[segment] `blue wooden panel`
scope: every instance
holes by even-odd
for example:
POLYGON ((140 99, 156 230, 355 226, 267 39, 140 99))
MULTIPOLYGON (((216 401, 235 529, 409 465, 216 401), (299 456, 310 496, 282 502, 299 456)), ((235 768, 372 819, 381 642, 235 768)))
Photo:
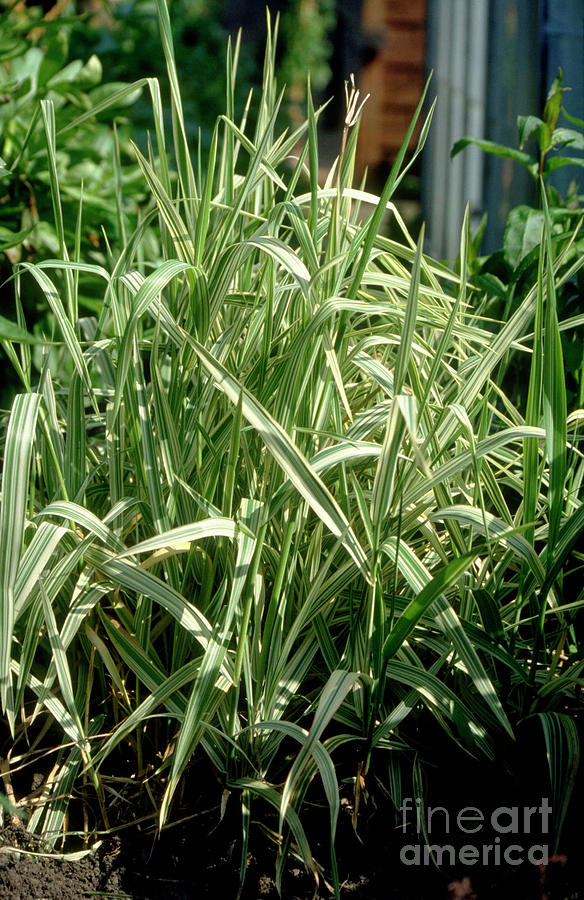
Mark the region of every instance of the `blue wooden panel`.
MULTIPOLYGON (((564 105, 569 113, 584 119, 584 0, 544 0, 542 7, 541 38, 542 72, 546 91, 556 75, 559 67, 562 68, 564 85, 569 86, 571 90, 564 95, 564 105)), ((581 193, 584 189, 584 170, 571 167, 555 171, 551 182, 561 193, 565 194, 572 179, 578 179, 581 193)), ((564 120, 563 124, 570 128, 570 123, 564 120)), ((570 155, 580 155, 570 151, 570 155)))

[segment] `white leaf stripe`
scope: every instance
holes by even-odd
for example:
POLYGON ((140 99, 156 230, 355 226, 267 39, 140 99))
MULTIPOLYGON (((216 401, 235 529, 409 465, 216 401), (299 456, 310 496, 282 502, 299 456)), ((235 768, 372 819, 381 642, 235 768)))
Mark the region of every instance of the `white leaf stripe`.
POLYGON ((14 592, 22 551, 26 507, 28 499, 30 471, 35 428, 41 400, 40 394, 18 394, 13 405, 6 436, 2 477, 2 493, 0 511, 0 691, 2 705, 12 726, 13 720, 11 667, 14 618, 14 592))
POLYGON ((366 556, 337 502, 283 429, 246 389, 197 341, 177 326, 164 306, 159 305, 161 319, 173 338, 179 338, 181 345, 184 340, 193 348, 213 378, 217 386, 236 405, 242 397, 242 413, 260 435, 276 460, 299 492, 333 533, 341 540, 358 566, 367 575, 366 556))

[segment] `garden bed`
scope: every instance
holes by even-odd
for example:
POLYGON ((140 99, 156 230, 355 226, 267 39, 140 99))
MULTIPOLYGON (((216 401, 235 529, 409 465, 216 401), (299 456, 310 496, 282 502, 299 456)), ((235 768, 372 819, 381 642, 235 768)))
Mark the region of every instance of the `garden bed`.
MULTIPOLYGON (((77 862, 68 862, 29 855, 26 851, 39 846, 22 832, 7 827, 0 836, 0 897, 15 900, 76 900, 83 897, 107 897, 113 900, 191 900, 214 897, 233 898, 237 896, 237 859, 226 855, 223 841, 212 837, 198 853, 193 854, 189 829, 173 830, 151 854, 151 844, 133 835, 127 839, 106 842, 94 853, 77 862), (13 846, 25 848, 25 852, 7 850, 13 846)), ((381 856, 376 860, 370 849, 355 846, 351 857, 339 858, 339 869, 347 872, 341 895, 350 900, 445 900, 449 897, 467 900, 549 900, 581 900, 582 871, 576 872, 560 858, 549 867, 544 885, 541 872, 533 868, 522 870, 508 868, 474 871, 399 870, 392 859, 381 856)), ((277 900, 273 860, 259 859, 250 854, 248 877, 242 900, 277 900)), ((299 863, 288 866, 283 898, 308 900, 314 896, 312 884, 299 863)), ((320 896, 332 896, 325 888, 320 896)))
MULTIPOLYGON (((221 819, 221 790, 199 769, 186 787, 191 801, 176 809, 172 824, 156 839, 154 818, 141 817, 143 822, 117 832, 77 863, 32 854, 42 853, 42 842, 19 826, 7 826, 0 834, 0 899, 22 900, 77 900, 82 897, 106 897, 121 900, 195 900, 214 897, 237 898, 241 845, 241 822, 237 799, 231 798, 221 819)), ((456 845, 457 863, 450 865, 446 857, 440 870, 433 865, 406 865, 399 856, 405 844, 424 846, 411 820, 406 835, 396 826, 393 808, 373 775, 370 792, 361 800, 357 838, 352 825, 352 796, 344 790, 336 843, 342 899, 351 900, 508 900, 582 900, 584 876, 576 844, 577 824, 569 820, 566 835, 548 867, 517 865, 464 866, 459 863, 460 837, 451 833, 448 840, 456 845)), ((444 761, 445 783, 453 785, 443 797, 436 791, 429 797, 428 807, 443 804, 453 816, 462 806, 474 804, 489 816, 485 804, 491 797, 491 806, 521 804, 528 795, 520 783, 514 792, 496 769, 479 771, 455 757, 449 766, 444 761), (462 775, 457 786, 452 779, 452 770, 457 767, 462 775)), ((261 815, 261 823, 252 825, 243 900, 276 900, 276 849, 266 837, 266 829, 277 830, 277 817, 261 815)), ((304 823, 314 856, 325 872, 329 869, 326 811, 322 804, 315 803, 305 810, 304 823)), ((282 897, 292 900, 308 900, 314 896, 314 883, 300 862, 290 855, 284 876, 282 897)), ((493 837, 485 831, 463 840, 482 846, 493 837)), ((526 844, 526 835, 512 835, 501 843, 526 844)), ((445 844, 446 838, 439 826, 432 836, 432 843, 445 844)), ((320 879, 320 897, 332 897, 324 877, 320 879)), ((529 843, 539 842, 540 838, 532 834, 529 843)))

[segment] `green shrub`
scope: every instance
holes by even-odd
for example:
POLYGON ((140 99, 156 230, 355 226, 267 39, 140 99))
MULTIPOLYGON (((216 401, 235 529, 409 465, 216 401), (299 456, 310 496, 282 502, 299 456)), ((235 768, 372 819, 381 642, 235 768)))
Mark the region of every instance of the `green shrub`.
MULTIPOLYGON (((578 266, 569 279, 562 277, 584 253, 584 241, 580 233, 583 216, 582 195, 578 189, 578 180, 574 179, 565 198, 550 184, 550 177, 556 171, 567 166, 581 170, 584 166, 584 136, 584 122, 570 115, 562 106, 563 95, 568 89, 562 86, 561 70, 549 90, 542 118, 532 115, 517 117, 519 149, 469 137, 458 141, 451 152, 453 156, 472 143, 488 153, 506 158, 524 167, 533 178, 537 189, 537 207, 522 205, 512 209, 508 216, 502 248, 486 257, 479 256, 484 221, 473 242, 472 283, 489 296, 488 313, 504 320, 515 310, 536 278, 547 204, 551 229, 551 245, 556 268, 556 302, 566 368, 568 405, 571 410, 584 406, 584 357, 582 350, 584 315, 584 278, 578 266), (561 113, 574 128, 566 128, 560 121, 561 113)), ((519 405, 525 403, 530 359, 524 355, 510 354, 504 377, 505 388, 519 405)))
MULTIPOLYGON (((85 63, 78 59, 70 60, 70 40, 77 18, 62 16, 56 21, 42 20, 40 7, 23 10, 20 6, 1 10, 2 40, 0 44, 0 254, 0 301, 4 312, 12 305, 12 265, 66 255, 103 264, 111 249, 118 253, 125 240, 127 231, 136 228, 140 208, 148 198, 130 146, 130 129, 124 113, 140 94, 145 81, 132 85, 119 82, 102 82, 102 63, 94 54, 85 63)), ((43 295, 29 278, 20 294, 23 314, 37 337, 52 334, 43 295)), ((93 295, 92 285, 81 277, 76 289, 76 303, 85 311, 99 308, 99 298, 93 295)), ((12 399, 15 385, 9 381, 2 386, 0 400, 4 405, 12 399)), ((0 336, 14 335, 15 324, 2 318, 0 336)))
MULTIPOLYGON (((200 137, 204 154, 208 152, 217 111, 225 104, 225 76, 217 61, 222 58, 227 40, 227 34, 221 23, 221 3, 204 0, 171 0, 169 7, 172 37, 177 67, 181 74, 181 90, 184 113, 184 126, 193 152, 200 137)), ((156 5, 150 0, 132 0, 109 6, 106 19, 91 20, 76 29, 76 38, 87 52, 95 52, 103 62, 105 69, 117 80, 133 80, 137 74, 160 78, 162 94, 166 96, 169 86, 166 76, 160 70, 160 43, 156 5)), ((152 127, 152 109, 145 95, 137 103, 132 115, 133 137, 145 153, 147 145, 147 135, 152 127)), ((254 61, 247 52, 241 61, 236 106, 243 109, 247 95, 255 80, 254 61)))
POLYGON ((119 113, 140 94, 140 89, 121 83, 102 83, 102 64, 95 54, 85 62, 69 59, 69 45, 74 19, 40 20, 40 9, 27 10, 26 14, 10 8, 1 12, 2 43, 0 47, 0 121, 1 147, 0 189, 3 201, 0 207, 0 249, 12 263, 62 254, 62 241, 55 221, 50 189, 51 170, 40 100, 51 100, 59 146, 55 159, 65 237, 70 249, 75 245, 77 220, 82 210, 81 232, 78 236, 84 257, 103 261, 107 255, 102 233, 105 228, 109 240, 120 238, 116 204, 116 190, 122 190, 125 209, 135 217, 139 202, 144 199, 143 186, 136 177, 135 163, 127 165, 129 130, 121 121, 117 136, 114 131, 112 111, 119 113), (126 164, 119 172, 121 184, 116 185, 115 158, 122 151, 126 164), (109 111, 108 122, 96 116, 100 109, 109 111))

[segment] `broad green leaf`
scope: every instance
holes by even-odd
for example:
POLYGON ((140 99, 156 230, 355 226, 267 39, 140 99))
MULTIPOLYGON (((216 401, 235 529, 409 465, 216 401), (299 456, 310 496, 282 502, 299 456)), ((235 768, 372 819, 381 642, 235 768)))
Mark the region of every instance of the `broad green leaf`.
POLYGON ((534 177, 537 177, 537 161, 531 156, 523 151, 508 147, 491 141, 470 137, 466 137, 457 141, 454 145, 451 151, 451 157, 455 156, 468 146, 475 145, 485 152, 501 157, 506 158, 519 163, 529 170, 534 177))
POLYGON ((536 135, 540 132, 541 128, 544 124, 542 120, 536 116, 531 115, 527 116, 519 116, 517 121, 518 127, 519 148, 522 150, 529 137, 535 133, 536 135))
POLYGON ((556 127, 561 110, 562 102, 562 95, 567 89, 562 87, 563 76, 560 68, 558 74, 554 80, 548 92, 544 109, 543 118, 552 133, 556 127))
POLYGON ((17 343, 38 344, 42 343, 41 338, 31 334, 11 321, 0 315, 0 340, 5 341, 9 341, 17 343))
POLYGON ((541 244, 543 223, 543 213, 528 206, 519 206, 511 210, 508 217, 504 237, 504 248, 505 260, 515 270, 520 263, 533 249, 541 244))

